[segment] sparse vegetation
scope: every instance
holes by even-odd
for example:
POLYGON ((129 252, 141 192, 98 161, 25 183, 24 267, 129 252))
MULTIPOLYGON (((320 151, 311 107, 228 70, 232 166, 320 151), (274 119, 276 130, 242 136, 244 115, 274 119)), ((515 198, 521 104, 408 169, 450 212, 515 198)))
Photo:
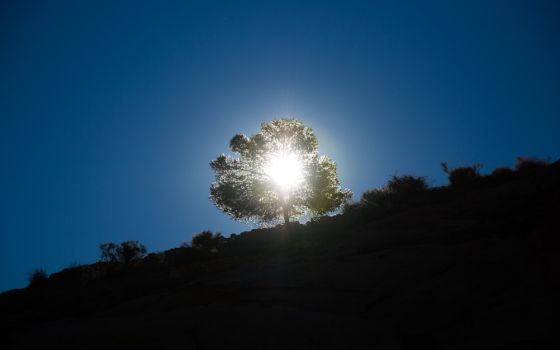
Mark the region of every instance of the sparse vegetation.
POLYGON ((388 182, 385 187, 385 190, 390 193, 402 195, 408 195, 418 193, 427 190, 429 186, 425 177, 421 177, 409 175, 405 175, 401 176, 393 176, 388 182))
POLYGON ((213 233, 209 229, 201 232, 194 235, 191 241, 191 246, 196 249, 204 250, 209 251, 217 251, 219 245, 225 240, 221 233, 213 233))
POLYGON ((514 172, 511 168, 507 167, 500 167, 495 169, 494 169, 491 174, 492 177, 501 178, 505 178, 513 175, 515 173, 514 172))
POLYGON ((532 157, 519 156, 516 160, 515 170, 519 172, 525 172, 525 173, 543 170, 549 165, 549 161, 532 157))
POLYGON ((505 182, 509 181, 514 178, 515 174, 515 173, 511 168, 507 167, 500 167, 493 170, 489 177, 490 181, 494 184, 498 185, 505 182))
POLYGON ((47 271, 41 268, 37 268, 39 269, 36 269, 30 274, 29 279, 29 286, 32 287, 37 286, 43 284, 48 278, 48 276, 47 271))
MULTIPOLYGON (((392 176, 384 186, 364 192, 359 202, 345 204, 342 214, 332 217, 326 216, 313 218, 305 224, 296 223, 269 228, 260 228, 226 238, 221 233, 208 230, 197 233, 190 242, 182 247, 159 253, 153 253, 146 257, 146 248, 137 241, 126 241, 119 244, 108 242, 100 245, 100 262, 92 265, 73 264, 62 271, 53 274, 49 277, 43 269, 37 269, 30 278, 30 286, 38 285, 48 279, 50 283, 79 289, 89 283, 95 283, 119 274, 133 274, 135 270, 166 275, 167 271, 197 271, 201 268, 196 266, 203 265, 215 260, 232 259, 258 259, 288 252, 292 254, 315 254, 325 248, 346 238, 340 234, 350 227, 372 222, 380 222, 393 216, 398 216, 417 207, 431 208, 454 198, 460 198, 462 191, 453 191, 453 187, 482 190, 491 189, 512 180, 522 180, 530 169, 549 169, 552 173, 556 167, 548 167, 548 163, 538 160, 524 158, 517 163, 515 170, 503 167, 495 169, 489 176, 479 175, 479 164, 451 169, 444 162, 441 167, 449 174, 450 186, 430 188, 425 177, 419 177, 411 175, 392 176)), ((477 215, 491 215, 484 220, 493 220, 490 209, 480 210, 471 203, 458 202, 453 209, 470 218, 477 215)), ((515 224, 516 231, 527 224, 515 224)), ((537 210, 532 207, 525 210, 537 210)))
POLYGON ((104 262, 115 263, 118 261, 118 256, 117 251, 118 245, 114 243, 110 242, 106 243, 102 243, 99 247, 101 251, 101 255, 100 260, 104 262))
POLYGON ((119 245, 110 242, 106 243, 100 245, 101 255, 101 261, 112 263, 120 263, 126 266, 128 266, 134 262, 140 260, 145 256, 147 251, 145 246, 137 241, 130 240, 123 242, 119 245))
POLYGON ((360 204, 364 206, 368 206, 380 208, 386 208, 390 203, 391 197, 391 193, 382 187, 381 189, 375 189, 364 192, 360 201, 360 204))
POLYGON ((453 187, 466 187, 474 184, 477 180, 481 178, 480 171, 482 164, 478 163, 468 166, 464 166, 458 167, 451 169, 448 166, 447 162, 442 162, 441 165, 443 171, 448 174, 449 184, 453 187))
POLYGON ((385 186, 375 189, 365 191, 358 203, 346 203, 343 209, 343 214, 348 215, 371 216, 378 217, 410 205, 418 200, 419 195, 426 192, 429 188, 428 182, 425 177, 420 177, 409 175, 392 176, 385 186))
MULTIPOLYGON (((401 299, 401 293, 394 294, 395 286, 401 290, 419 287, 411 274, 435 275, 433 282, 423 282, 421 288, 439 297, 443 283, 466 279, 465 288, 480 286, 479 274, 487 271, 483 281, 490 283, 500 276, 498 270, 534 266, 538 274, 542 262, 555 261, 558 240, 555 230, 554 218, 559 209, 560 183, 560 161, 548 166, 537 165, 540 171, 500 168, 485 176, 479 174, 468 186, 456 191, 455 185, 430 188, 425 178, 408 175, 391 177, 384 186, 365 192, 358 203, 346 203, 342 215, 314 217, 305 224, 297 222, 266 228, 259 228, 226 237, 208 230, 196 234, 188 245, 145 256, 145 247, 136 241, 127 241, 120 244, 106 243, 101 245, 101 262, 89 265, 72 266, 48 276, 41 268, 30 276, 30 287, 42 286, 5 294, 0 306, 18 315, 29 311, 34 316, 77 317, 87 318, 99 311, 118 316, 141 313, 160 317, 162 304, 166 313, 215 304, 221 307, 212 310, 228 310, 229 304, 237 307, 240 294, 256 304, 281 294, 284 305, 302 305, 319 293, 328 292, 330 296, 324 307, 329 311, 332 296, 344 306, 347 293, 329 293, 343 283, 345 288, 349 282, 360 288, 373 276, 381 281, 379 289, 362 289, 359 298, 371 298, 372 305, 386 295, 413 306, 416 300, 401 299), (487 261, 488 271, 477 264, 456 266, 457 258, 472 261, 474 247, 484 248, 476 251, 477 261, 487 261), (521 251, 528 247, 524 259, 528 260, 542 251, 536 264, 517 263, 517 251, 521 251), (517 250, 505 256, 505 264, 494 264, 497 256, 511 247, 517 250), (399 275, 385 287, 386 273, 399 275), (445 273, 441 274, 441 264, 447 262, 445 273), (281 291, 274 290, 276 282, 281 286, 281 291), (456 276, 446 271, 458 271, 456 276), (290 286, 287 294, 284 285, 290 286)), ((534 295, 557 298, 543 282, 544 287, 534 283, 534 295)), ((469 302, 468 290, 456 299, 469 302)), ((493 291, 511 284, 508 277, 506 284, 492 286, 493 291)), ((436 310, 440 314, 446 312, 447 305, 436 310)), ((478 294, 475 304, 487 296, 478 294)), ((423 312, 418 319, 423 321, 427 318, 423 312)), ((550 280, 556 276, 551 269, 550 280)), ((496 299, 493 293, 487 300, 496 299)))
POLYGON ((145 246, 137 241, 124 241, 117 249, 117 253, 120 261, 125 265, 129 265, 133 262, 141 259, 145 256, 147 251, 145 246))

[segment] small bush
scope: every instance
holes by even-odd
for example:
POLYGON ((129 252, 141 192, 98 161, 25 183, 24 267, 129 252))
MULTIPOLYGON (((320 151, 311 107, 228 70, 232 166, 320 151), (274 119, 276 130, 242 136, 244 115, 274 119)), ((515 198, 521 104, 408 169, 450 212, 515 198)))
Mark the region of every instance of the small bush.
POLYGON ((479 172, 482 167, 482 164, 478 163, 470 166, 458 167, 451 169, 449 169, 446 162, 442 162, 441 165, 444 172, 448 174, 448 178, 449 182, 452 187, 463 187, 468 186, 474 183, 477 179, 481 178, 480 172, 479 172))
POLYGON ((99 247, 101 251, 101 258, 100 256, 101 261, 114 263, 118 262, 118 256, 117 251, 118 245, 114 243, 110 242, 108 243, 104 243, 99 246, 99 247))
POLYGON ((384 215, 394 210, 401 209, 409 205, 418 199, 417 194, 427 190, 429 187, 425 177, 418 177, 410 175, 393 176, 384 187, 367 191, 363 193, 359 203, 347 203, 343 208, 343 214, 373 215, 375 216, 384 215))
POLYGON ((385 187, 385 190, 388 192, 398 194, 411 194, 421 192, 427 190, 429 187, 425 177, 418 177, 410 175, 406 175, 402 176, 393 176, 388 182, 385 187))
POLYGON ((496 182, 497 183, 502 183, 511 179, 514 177, 514 171, 511 169, 507 167, 501 167, 494 169, 490 176, 490 178, 496 182))
POLYGON ((194 235, 191 241, 191 246, 196 249, 211 251, 217 251, 218 245, 222 243, 224 239, 220 233, 212 233, 209 229, 201 232, 194 235))
POLYGON ((48 275, 45 269, 39 268, 40 269, 36 269, 30 274, 29 279, 29 286, 36 286, 42 284, 48 279, 48 275))
POLYGON ((100 245, 101 255, 101 261, 113 263, 121 263, 127 266, 141 259, 145 256, 147 251, 145 246, 137 241, 126 241, 118 245, 114 243, 105 243, 100 245))
POLYGON ((503 177, 510 176, 513 174, 513 170, 511 168, 507 167, 498 167, 492 171, 491 176, 496 177, 503 177))
POLYGON ((128 265, 143 258, 146 254, 147 251, 145 246, 137 241, 124 241, 117 249, 117 254, 120 260, 124 265, 128 265))
POLYGON ((390 194, 386 190, 382 188, 383 189, 375 189, 364 192, 360 201, 360 204, 366 206, 381 207, 385 207, 390 200, 390 194))
POLYGON ((519 172, 526 172, 524 173, 538 171, 544 169, 549 165, 549 161, 535 158, 533 157, 524 157, 520 156, 516 158, 515 170, 519 172))
POLYGON ((360 208, 360 203, 352 202, 348 201, 344 203, 341 210, 342 214, 347 215, 357 212, 360 208))

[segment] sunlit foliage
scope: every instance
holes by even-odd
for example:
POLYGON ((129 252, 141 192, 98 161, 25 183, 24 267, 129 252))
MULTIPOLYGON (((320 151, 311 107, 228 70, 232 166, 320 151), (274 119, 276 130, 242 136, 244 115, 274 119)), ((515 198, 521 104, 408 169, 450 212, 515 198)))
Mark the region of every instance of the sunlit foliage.
POLYGON ((307 127, 300 121, 293 119, 278 119, 268 123, 262 123, 260 132, 250 137, 238 133, 230 140, 230 149, 239 156, 233 157, 222 154, 209 164, 217 177, 210 189, 210 197, 217 207, 236 219, 266 223, 275 222, 282 218, 287 222, 291 218, 298 217, 304 214, 321 215, 331 212, 341 206, 352 194, 349 190, 341 189, 337 175, 335 162, 325 156, 318 156, 318 141, 311 128, 307 127))

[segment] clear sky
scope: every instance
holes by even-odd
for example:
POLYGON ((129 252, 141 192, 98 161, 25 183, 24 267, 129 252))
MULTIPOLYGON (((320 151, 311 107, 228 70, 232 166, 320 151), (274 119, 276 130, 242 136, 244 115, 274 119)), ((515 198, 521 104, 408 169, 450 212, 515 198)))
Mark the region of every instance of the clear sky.
POLYGON ((248 228, 231 220, 212 205, 208 198, 213 175, 207 163, 226 149, 234 133, 257 133, 261 122, 284 116, 298 117, 315 130, 322 152, 337 161, 342 185, 353 190, 356 199, 366 189, 380 186, 393 174, 427 175, 435 186, 446 182, 438 164, 445 160, 452 166, 482 162, 486 172, 497 166, 512 165, 517 155, 560 158, 560 2, 556 1, 330 1, 176 1, 0 1, 0 290, 26 286, 28 273, 39 266, 52 273, 74 262, 90 263, 98 259, 100 242, 139 240, 152 252, 173 248, 205 228, 228 234, 248 228))

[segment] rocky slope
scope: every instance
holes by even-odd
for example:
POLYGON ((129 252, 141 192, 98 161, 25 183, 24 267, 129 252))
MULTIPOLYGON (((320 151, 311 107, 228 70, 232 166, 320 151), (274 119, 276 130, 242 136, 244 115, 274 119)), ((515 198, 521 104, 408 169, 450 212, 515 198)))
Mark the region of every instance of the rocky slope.
POLYGON ((136 266, 122 267, 99 264, 71 269, 53 275, 42 285, 0 294, 0 319, 6 348, 18 349, 49 345, 72 348, 160 348, 183 347, 197 349, 243 348, 249 349, 322 348, 359 349, 495 349, 556 348, 560 343, 558 332, 560 309, 558 301, 560 262, 557 216, 560 212, 560 166, 558 162, 544 168, 513 176, 505 180, 488 177, 467 188, 438 188, 381 213, 377 209, 369 207, 307 224, 252 231, 230 238, 214 253, 181 248, 149 256, 136 266))

